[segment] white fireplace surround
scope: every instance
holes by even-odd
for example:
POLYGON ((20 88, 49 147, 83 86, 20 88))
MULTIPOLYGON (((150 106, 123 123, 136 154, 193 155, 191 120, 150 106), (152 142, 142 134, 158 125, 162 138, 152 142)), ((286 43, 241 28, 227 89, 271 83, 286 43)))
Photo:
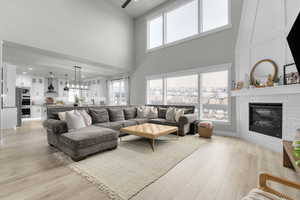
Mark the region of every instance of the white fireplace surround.
POLYGON ((242 138, 246 140, 268 148, 274 151, 278 152, 282 152, 282 140, 289 140, 291 140, 294 138, 297 128, 300 128, 300 93, 296 94, 289 94, 259 95, 237 96, 237 134, 242 138), (280 139, 273 137, 250 131, 249 130, 249 103, 282 103, 283 107, 282 108, 283 119, 282 126, 282 139, 280 139))

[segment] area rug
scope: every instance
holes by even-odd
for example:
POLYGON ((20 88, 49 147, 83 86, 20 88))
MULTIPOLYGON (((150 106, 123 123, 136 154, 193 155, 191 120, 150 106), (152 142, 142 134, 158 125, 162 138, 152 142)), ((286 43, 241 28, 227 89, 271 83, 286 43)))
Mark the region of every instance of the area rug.
POLYGON ((155 151, 153 152, 148 139, 132 136, 124 136, 117 149, 110 151, 99 153, 84 160, 77 162, 72 161, 68 156, 60 152, 55 153, 55 156, 62 161, 70 168, 97 186, 102 191, 103 191, 109 195, 110 199, 123 200, 130 199, 140 192, 146 187, 157 180, 200 147, 207 140, 200 139, 199 137, 190 135, 184 137, 176 138, 175 136, 171 136, 162 140, 157 140, 155 146, 155 151))

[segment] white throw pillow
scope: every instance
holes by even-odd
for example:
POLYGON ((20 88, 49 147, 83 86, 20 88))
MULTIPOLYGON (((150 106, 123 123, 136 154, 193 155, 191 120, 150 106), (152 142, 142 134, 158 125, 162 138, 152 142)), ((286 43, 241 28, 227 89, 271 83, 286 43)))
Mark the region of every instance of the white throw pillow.
POLYGON ((149 119, 158 118, 158 109, 154 107, 148 106, 140 106, 142 107, 138 107, 137 110, 137 118, 147 118, 149 119))
POLYGON ((184 109, 175 109, 175 121, 178 122, 179 122, 180 117, 183 116, 184 116, 184 109))
POLYGON ((75 110, 70 110, 72 111, 60 112, 58 114, 58 118, 62 121, 66 121, 66 113, 68 112, 73 113, 74 111, 75 110))
POLYGON ((75 112, 66 112, 66 122, 68 126, 69 131, 70 131, 86 127, 86 125, 84 119, 81 114, 77 111, 73 111, 75 112))
POLYGON ((169 107, 166 112, 166 120, 171 121, 176 121, 175 118, 175 114, 176 108, 172 107, 169 107))
POLYGON ((79 110, 78 112, 81 114, 84 120, 86 126, 91 126, 92 124, 92 119, 90 115, 85 111, 87 110, 79 110))

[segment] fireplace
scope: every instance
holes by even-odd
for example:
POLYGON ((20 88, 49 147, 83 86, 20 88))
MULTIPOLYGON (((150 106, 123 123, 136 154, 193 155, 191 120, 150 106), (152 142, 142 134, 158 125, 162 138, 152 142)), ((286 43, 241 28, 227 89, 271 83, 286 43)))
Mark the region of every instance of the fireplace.
POLYGON ((282 138, 282 104, 280 103, 250 103, 249 106, 249 130, 252 131, 266 135, 279 138, 282 138))

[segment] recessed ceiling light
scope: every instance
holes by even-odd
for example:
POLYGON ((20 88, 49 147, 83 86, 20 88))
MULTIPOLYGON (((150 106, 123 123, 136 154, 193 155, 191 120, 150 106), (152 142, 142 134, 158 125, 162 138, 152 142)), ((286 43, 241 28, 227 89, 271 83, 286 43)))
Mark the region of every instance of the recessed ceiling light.
POLYGON ((30 71, 34 69, 30 67, 30 68, 27 69, 30 70, 30 71))
POLYGON ((27 74, 27 72, 23 72, 23 74, 27 74))

